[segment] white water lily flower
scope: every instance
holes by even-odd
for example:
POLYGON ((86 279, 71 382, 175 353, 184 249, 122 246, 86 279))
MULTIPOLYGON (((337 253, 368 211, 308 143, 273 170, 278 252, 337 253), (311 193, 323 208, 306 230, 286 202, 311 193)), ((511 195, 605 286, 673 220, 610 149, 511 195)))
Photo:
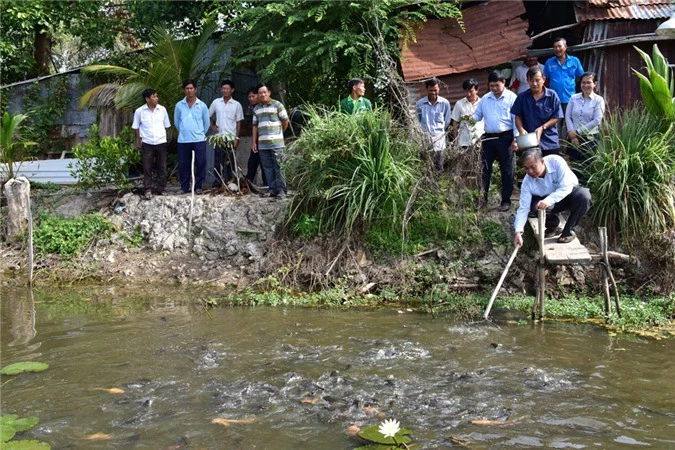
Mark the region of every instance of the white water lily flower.
POLYGON ((386 420, 380 425, 378 430, 385 438, 389 437, 393 437, 399 432, 400 428, 400 422, 393 419, 389 419, 391 420, 386 420))

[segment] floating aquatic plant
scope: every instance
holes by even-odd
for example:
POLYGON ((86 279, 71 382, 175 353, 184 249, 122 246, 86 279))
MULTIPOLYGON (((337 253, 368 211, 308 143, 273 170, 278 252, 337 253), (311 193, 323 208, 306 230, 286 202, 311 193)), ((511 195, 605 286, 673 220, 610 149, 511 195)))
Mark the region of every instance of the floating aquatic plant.
POLYGON ((4 450, 48 450, 52 447, 47 443, 35 440, 22 440, 10 441, 17 433, 31 429, 39 422, 38 418, 34 416, 19 418, 17 415, 11 414, 0 415, 0 447, 4 450))
POLYGON ((40 362, 24 361, 26 362, 22 362, 14 363, 4 367, 0 370, 0 374, 5 375, 15 375, 26 372, 40 372, 46 370, 49 366, 48 364, 40 362))
POLYGON ((409 436, 412 432, 410 429, 400 428, 400 422, 393 419, 387 419, 379 425, 375 425, 367 427, 358 432, 358 436, 363 439, 370 442, 369 444, 358 448, 355 450, 370 450, 374 449, 381 450, 391 450, 403 448, 408 449, 414 449, 419 447, 415 444, 411 444, 412 440, 409 436))

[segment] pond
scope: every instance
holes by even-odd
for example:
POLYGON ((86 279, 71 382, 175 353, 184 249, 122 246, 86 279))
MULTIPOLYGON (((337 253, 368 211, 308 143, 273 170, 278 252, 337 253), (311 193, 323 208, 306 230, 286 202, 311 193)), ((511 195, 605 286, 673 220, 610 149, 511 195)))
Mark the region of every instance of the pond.
POLYGON ((210 295, 203 288, 181 289, 172 286, 140 288, 121 287, 35 290, 2 289, 1 320, 2 365, 25 360, 48 362, 48 371, 2 378, 1 413, 39 416, 40 424, 19 436, 48 442, 56 449, 102 448, 197 449, 354 449, 359 443, 347 435, 349 425, 369 426, 391 417, 413 430, 414 440, 426 449, 451 448, 460 442, 473 449, 510 448, 675 448, 675 344, 672 340, 654 341, 627 335, 613 336, 595 326, 566 323, 533 324, 527 321, 499 319, 499 328, 485 324, 467 324, 443 317, 393 310, 334 310, 258 307, 214 308, 207 312, 194 298, 210 295))

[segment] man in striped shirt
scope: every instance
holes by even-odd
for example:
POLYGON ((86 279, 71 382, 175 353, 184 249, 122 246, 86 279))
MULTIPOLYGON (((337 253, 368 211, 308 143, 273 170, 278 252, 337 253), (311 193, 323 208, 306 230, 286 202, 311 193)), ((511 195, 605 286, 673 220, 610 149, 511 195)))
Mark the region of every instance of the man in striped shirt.
POLYGON ((260 154, 261 163, 269 186, 270 197, 285 198, 287 190, 285 179, 280 163, 283 158, 285 146, 283 133, 289 125, 289 117, 283 105, 279 102, 271 98, 271 91, 264 83, 258 86, 258 103, 253 111, 252 151, 260 154))

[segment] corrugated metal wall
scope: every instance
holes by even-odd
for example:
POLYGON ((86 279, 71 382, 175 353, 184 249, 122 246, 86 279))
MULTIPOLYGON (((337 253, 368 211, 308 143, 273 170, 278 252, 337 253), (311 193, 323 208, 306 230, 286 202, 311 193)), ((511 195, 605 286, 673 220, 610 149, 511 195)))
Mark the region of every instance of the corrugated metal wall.
MULTIPOLYGON (((631 68, 638 69, 644 66, 642 59, 634 49, 632 44, 626 44, 590 50, 582 52, 579 55, 585 70, 596 72, 598 76, 598 91, 605 99, 609 108, 626 107, 641 100, 638 78, 632 73, 631 68)), ((631 20, 629 21, 595 21, 586 23, 584 33, 584 43, 595 42, 614 37, 629 36, 654 32, 661 20, 631 20)), ((671 64, 675 63, 675 41, 659 41, 658 47, 671 64)), ((639 43, 638 47, 651 55, 652 43, 639 43)))

